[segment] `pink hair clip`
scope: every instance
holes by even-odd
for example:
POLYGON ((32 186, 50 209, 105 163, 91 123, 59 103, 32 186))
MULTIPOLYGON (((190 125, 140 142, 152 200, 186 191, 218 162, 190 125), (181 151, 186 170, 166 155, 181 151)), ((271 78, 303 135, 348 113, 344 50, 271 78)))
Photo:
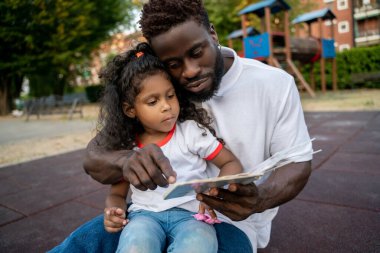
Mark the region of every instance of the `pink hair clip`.
POLYGON ((144 55, 144 53, 142 52, 137 52, 136 55, 137 59, 138 58, 144 55))

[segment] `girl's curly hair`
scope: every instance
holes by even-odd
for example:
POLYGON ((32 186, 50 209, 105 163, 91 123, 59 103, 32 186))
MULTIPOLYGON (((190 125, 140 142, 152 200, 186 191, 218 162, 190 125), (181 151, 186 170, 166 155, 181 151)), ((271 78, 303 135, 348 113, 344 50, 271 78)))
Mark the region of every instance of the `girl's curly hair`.
MULTIPOLYGON (((140 83, 147 77, 159 73, 164 75, 172 82, 164 66, 154 54, 148 43, 139 43, 135 49, 130 50, 125 53, 118 55, 111 61, 107 65, 101 72, 99 76, 105 85, 102 98, 97 130, 102 137, 102 142, 98 144, 108 149, 118 150, 123 149, 132 149, 135 145, 136 134, 141 134, 144 130, 141 124, 136 120, 125 115, 123 111, 123 102, 134 106, 135 99, 141 90, 140 83)), ((180 107, 180 111, 178 121, 192 120, 196 121, 201 128, 207 127, 214 136, 215 130, 210 126, 212 122, 206 111, 202 108, 197 107, 182 94, 178 88, 174 85, 179 103, 180 107)))
POLYGON ((189 20, 193 20, 204 26, 206 29, 210 29, 210 23, 208 15, 203 5, 202 0, 150 0, 148 3, 144 4, 142 11, 141 18, 139 22, 144 37, 151 42, 151 38, 166 32, 172 28, 189 20))

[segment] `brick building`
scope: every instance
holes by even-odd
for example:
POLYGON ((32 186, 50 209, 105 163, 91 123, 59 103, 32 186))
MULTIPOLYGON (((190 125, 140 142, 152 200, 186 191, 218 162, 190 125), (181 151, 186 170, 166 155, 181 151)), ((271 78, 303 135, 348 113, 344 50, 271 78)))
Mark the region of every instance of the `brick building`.
MULTIPOLYGON (((355 47, 366 46, 380 44, 380 7, 379 0, 318 0, 316 9, 328 8, 332 10, 336 17, 336 19, 332 21, 324 21, 323 37, 330 38, 331 36, 331 25, 333 25, 335 44, 337 51, 341 51, 355 47)), ((312 25, 312 34, 317 37, 319 37, 319 31, 318 24, 316 23, 312 25)))
POLYGON ((113 36, 108 40, 101 44, 99 48, 92 53, 91 58, 91 62, 88 71, 89 72, 88 76, 85 81, 81 76, 80 79, 77 83, 88 84, 98 84, 100 80, 99 81, 98 75, 102 67, 106 65, 106 63, 112 56, 116 55, 126 51, 132 47, 137 43, 146 40, 142 36, 141 32, 137 32, 130 34, 118 33, 113 36))
POLYGON ((380 44, 380 0, 353 0, 353 7, 354 9, 353 14, 354 26, 355 42, 356 46, 366 46, 380 44))

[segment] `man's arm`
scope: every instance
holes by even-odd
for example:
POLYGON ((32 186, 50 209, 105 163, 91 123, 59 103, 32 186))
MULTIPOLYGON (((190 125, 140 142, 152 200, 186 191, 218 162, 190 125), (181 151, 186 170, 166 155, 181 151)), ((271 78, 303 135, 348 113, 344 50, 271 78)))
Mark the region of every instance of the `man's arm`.
POLYGON ((125 159, 129 157, 132 151, 128 150, 124 150, 114 151, 106 150, 98 144, 101 138, 98 133, 88 144, 86 149, 86 153, 83 165, 84 170, 93 178, 97 181, 104 184, 114 184, 120 181, 123 177, 122 169, 125 159))
POLYGON ((140 190, 145 190, 149 189, 154 190, 158 186, 162 187, 175 182, 176 174, 172 168, 169 161, 164 155, 159 147, 154 144, 150 144, 136 151, 128 150, 117 150, 119 151, 106 150, 101 144, 101 135, 99 134, 91 140, 87 147, 86 151, 87 151, 83 165, 85 171, 89 174, 96 180, 104 184, 111 184, 119 182, 123 178, 140 190))
POLYGON ((299 194, 306 184, 311 173, 311 161, 306 162, 294 163, 275 170, 264 183, 258 186, 251 184, 247 185, 233 184, 230 185, 228 190, 214 188, 209 192, 210 196, 202 194, 197 194, 197 199, 205 203, 211 207, 227 216, 233 220, 238 221, 248 218, 251 214, 260 213, 268 209, 273 208, 291 200, 299 194))

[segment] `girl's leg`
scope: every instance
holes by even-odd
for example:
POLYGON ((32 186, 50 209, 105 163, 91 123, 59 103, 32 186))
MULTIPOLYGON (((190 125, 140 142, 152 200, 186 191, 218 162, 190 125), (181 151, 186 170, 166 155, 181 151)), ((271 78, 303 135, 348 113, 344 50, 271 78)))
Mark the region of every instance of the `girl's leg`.
POLYGON ((116 252, 125 253, 129 252, 144 253, 159 253, 163 252, 165 245, 166 241, 166 237, 165 232, 159 223, 153 218, 144 212, 145 213, 139 213, 136 215, 129 216, 130 221, 125 227, 122 232, 120 236, 119 244, 116 252))
POLYGON ((172 211, 175 212, 171 216, 170 223, 171 227, 168 237, 169 241, 169 245, 167 249, 167 253, 175 252, 188 253, 192 252, 203 253, 216 253, 218 249, 218 244, 215 230, 213 226, 200 221, 195 220, 192 216, 193 213, 186 211, 172 211))

